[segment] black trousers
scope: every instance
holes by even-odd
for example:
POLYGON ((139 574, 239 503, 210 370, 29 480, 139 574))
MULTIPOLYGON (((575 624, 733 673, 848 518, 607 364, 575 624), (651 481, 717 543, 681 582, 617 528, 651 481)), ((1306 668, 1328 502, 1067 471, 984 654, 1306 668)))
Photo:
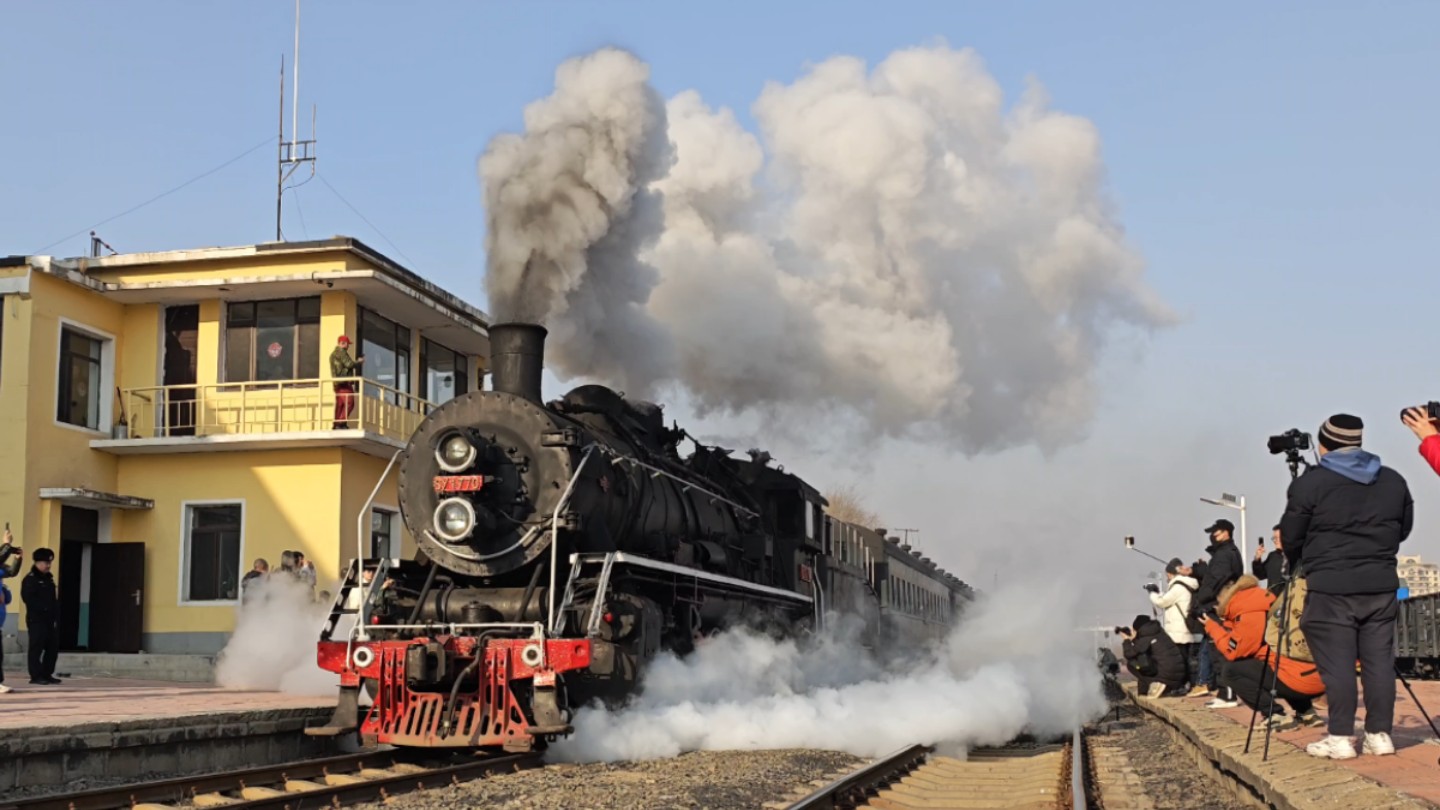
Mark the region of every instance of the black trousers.
POLYGON ((1396 676, 1394 662, 1394 634, 1399 602, 1394 591, 1377 594, 1341 595, 1312 592, 1308 593, 1300 625, 1313 654, 1326 689, 1329 734, 1352 737, 1357 704, 1356 661, 1360 662, 1366 714, 1364 727, 1367 733, 1388 733, 1392 730, 1396 695, 1396 676))
MULTIPOLYGON (((1307 713, 1313 709, 1313 697, 1296 692, 1282 682, 1276 682, 1273 670, 1264 662, 1259 659, 1244 659, 1227 664, 1224 682, 1246 706, 1266 714, 1270 714, 1270 688, 1274 686, 1278 697, 1286 701, 1297 714, 1307 713)), ((1284 715, 1283 710, 1273 712, 1278 715, 1284 715)))
POLYGON ((28 669, 31 680, 43 680, 53 677, 58 656, 59 636, 56 620, 52 618, 32 620, 27 616, 28 643, 27 656, 28 669))

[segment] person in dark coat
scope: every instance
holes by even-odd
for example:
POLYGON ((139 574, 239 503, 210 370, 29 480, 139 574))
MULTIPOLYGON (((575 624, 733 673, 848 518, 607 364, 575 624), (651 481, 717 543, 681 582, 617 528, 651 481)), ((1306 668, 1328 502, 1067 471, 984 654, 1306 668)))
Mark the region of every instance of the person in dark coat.
MULTIPOLYGON (((1222 519, 1216 521, 1204 531, 1210 536, 1211 544, 1206 550, 1210 558, 1200 579, 1200 585, 1191 603, 1191 617, 1198 621, 1202 615, 1215 610, 1220 592, 1244 573, 1243 560, 1233 541, 1234 526, 1230 521, 1222 519)), ((1216 650, 1213 640, 1207 636, 1201 643, 1198 666, 1199 670, 1198 682, 1190 696, 1214 695, 1216 699, 1206 705, 1212 708, 1228 708, 1239 704, 1230 690, 1220 687, 1224 659, 1216 650)))
POLYGON ((1299 624, 1322 676, 1327 697, 1329 737, 1308 746, 1306 751, 1316 757, 1344 759, 1356 756, 1352 740, 1357 699, 1355 664, 1358 658, 1364 687, 1365 717, 1363 753, 1378 755, 1394 754, 1392 730, 1396 692, 1394 645, 1399 580, 1396 569, 1398 550, 1413 527, 1413 500, 1404 477, 1382 464, 1379 457, 1362 449, 1363 422, 1353 415, 1337 414, 1321 425, 1318 437, 1320 463, 1292 481, 1281 525, 1290 570, 1303 573, 1309 590, 1299 624))
POLYGON ((1180 650, 1165 632, 1161 623, 1139 614, 1135 619, 1130 632, 1124 636, 1122 647, 1128 670, 1137 678, 1140 692, 1153 698, 1168 694, 1174 695, 1182 692, 1186 676, 1185 660, 1180 650))
POLYGON ((1286 564, 1281 537, 1280 527, 1277 523, 1272 532, 1274 549, 1267 555, 1264 554, 1263 538, 1258 543, 1250 571, 1256 579, 1266 583, 1267 590, 1277 595, 1283 590, 1286 580, 1286 564))
POLYGON ((27 660, 31 684, 52 685, 62 683, 54 676, 59 644, 58 619, 59 615, 56 585, 50 570, 54 556, 52 549, 42 548, 34 551, 32 568, 22 581, 21 595, 26 609, 26 625, 28 633, 27 660))

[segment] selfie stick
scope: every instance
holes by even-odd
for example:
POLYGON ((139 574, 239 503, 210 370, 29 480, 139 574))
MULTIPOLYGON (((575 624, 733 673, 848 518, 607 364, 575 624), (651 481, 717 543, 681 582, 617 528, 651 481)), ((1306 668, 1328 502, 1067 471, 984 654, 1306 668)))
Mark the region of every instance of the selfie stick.
POLYGON ((1126 536, 1124 539, 1126 548, 1149 558, 1164 565, 1168 565, 1168 561, 1157 557, 1141 550, 1134 546, 1134 536, 1126 536))

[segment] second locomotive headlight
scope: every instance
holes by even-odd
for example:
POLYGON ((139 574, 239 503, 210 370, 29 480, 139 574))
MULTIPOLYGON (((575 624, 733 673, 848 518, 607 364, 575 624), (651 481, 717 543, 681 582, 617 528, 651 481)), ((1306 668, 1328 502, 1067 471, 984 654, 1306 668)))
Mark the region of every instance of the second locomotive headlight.
POLYGON ((439 502, 435 513, 434 526, 437 534, 446 541, 454 542, 462 540, 469 536, 475 528, 476 516, 473 505, 464 497, 452 497, 439 502))
POLYGON ((477 454, 477 449, 466 437, 459 433, 450 433, 442 438, 437 444, 436 461, 444 471, 454 473, 462 472, 470 467, 475 461, 477 454))

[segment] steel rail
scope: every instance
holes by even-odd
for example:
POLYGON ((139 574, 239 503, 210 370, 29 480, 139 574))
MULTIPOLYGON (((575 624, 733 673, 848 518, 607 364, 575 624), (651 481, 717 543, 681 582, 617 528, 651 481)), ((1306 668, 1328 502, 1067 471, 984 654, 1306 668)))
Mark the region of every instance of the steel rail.
MULTIPOLYGON (((0 803, 0 810, 120 810, 143 804, 183 805, 200 794, 235 792, 248 788, 282 787, 287 781, 321 779, 332 774, 352 776, 366 769, 384 770, 403 763, 395 750, 347 755, 189 777, 181 777, 64 794, 56 794, 0 803)), ((375 778, 356 777, 356 781, 253 799, 232 798, 225 810, 267 810, 305 805, 316 807, 382 799, 390 795, 452 784, 456 781, 478 778, 502 771, 517 770, 539 764, 541 755, 535 752, 449 763, 412 772, 375 778)))
POLYGON ((912 745, 901 749, 874 762, 841 777, 788 806, 786 810, 832 810, 836 808, 851 808, 862 804, 886 785, 908 774, 923 764, 933 748, 921 745, 912 745))
POLYGON ((1087 802, 1085 790, 1085 770, 1083 752, 1084 737, 1082 728, 1078 725, 1073 732, 1071 748, 1071 804, 1072 810, 1087 810, 1087 802))

